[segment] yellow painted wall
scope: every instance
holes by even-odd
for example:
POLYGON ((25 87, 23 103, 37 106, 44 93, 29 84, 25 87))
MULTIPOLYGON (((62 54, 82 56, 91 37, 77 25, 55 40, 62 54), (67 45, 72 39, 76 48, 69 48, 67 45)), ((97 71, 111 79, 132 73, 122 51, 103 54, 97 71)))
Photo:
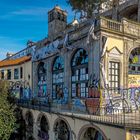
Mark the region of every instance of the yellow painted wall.
POLYGON ((123 40, 118 39, 114 38, 108 37, 106 44, 107 48, 107 51, 111 50, 113 47, 117 47, 122 54, 123 52, 123 40))
MULTIPOLYGON (((13 66, 11 66, 0 68, 0 72, 2 70, 4 70, 4 80, 7 80, 7 70, 10 69, 11 71, 11 80, 8 81, 12 81, 14 82, 19 81, 25 81, 25 80, 29 82, 31 89, 32 87, 32 63, 33 62, 29 61, 22 64, 13 66), (18 79, 14 79, 14 69, 15 69, 18 68, 19 70, 19 78, 18 79), (20 67, 24 68, 23 69, 23 77, 21 80, 20 75, 20 67), (28 75, 30 75, 30 80, 28 79, 28 75)), ((0 78, 1 80, 1 76, 0 78)))
POLYGON ((140 140, 140 130, 139 132, 135 131, 129 131, 127 132, 126 133, 126 140, 140 140))
POLYGON ((134 87, 140 87, 140 75, 128 75, 128 86, 129 88, 134 87))

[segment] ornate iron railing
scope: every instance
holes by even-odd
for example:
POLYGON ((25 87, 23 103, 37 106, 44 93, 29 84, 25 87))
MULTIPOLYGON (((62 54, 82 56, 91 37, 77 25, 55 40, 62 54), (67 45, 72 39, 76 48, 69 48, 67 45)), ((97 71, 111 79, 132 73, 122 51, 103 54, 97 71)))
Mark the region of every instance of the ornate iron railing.
POLYGON ((60 104, 53 104, 47 103, 45 104, 40 101, 40 102, 32 104, 31 100, 18 100, 17 104, 21 107, 25 108, 29 108, 35 110, 39 110, 50 113, 59 114, 67 116, 74 117, 81 119, 84 119, 92 122, 99 122, 104 124, 108 124, 123 127, 140 128, 140 109, 130 110, 128 108, 124 107, 121 109, 117 108, 113 108, 110 106, 106 107, 102 107, 88 106, 89 107, 83 106, 83 107, 76 105, 76 106, 72 104, 64 104, 66 105, 60 104))

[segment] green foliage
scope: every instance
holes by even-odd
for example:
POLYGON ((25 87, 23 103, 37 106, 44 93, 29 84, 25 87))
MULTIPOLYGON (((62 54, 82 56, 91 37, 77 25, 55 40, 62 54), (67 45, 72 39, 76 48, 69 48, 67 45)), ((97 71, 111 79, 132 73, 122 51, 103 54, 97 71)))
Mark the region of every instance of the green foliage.
POLYGON ((73 10, 79 11, 83 11, 82 10, 87 13, 88 18, 89 17, 93 16, 92 15, 93 10, 97 9, 99 13, 100 8, 101 10, 101 5, 103 2, 106 6, 107 7, 113 7, 113 6, 118 4, 120 0, 66 0, 68 4, 69 4, 71 5, 73 10), (97 7, 98 4, 98 9, 97 7))
POLYGON ((16 119, 14 115, 14 110, 15 106, 14 108, 13 104, 10 104, 7 98, 8 98, 9 88, 9 83, 5 81, 0 81, 0 139, 3 140, 8 140, 11 134, 15 129, 16 127, 15 123, 16 119))
POLYGON ((87 12, 88 17, 91 17, 92 15, 93 9, 96 9, 97 8, 97 4, 101 5, 102 3, 106 1, 107 0, 67 0, 67 4, 68 3, 71 5, 73 10, 75 10, 82 11, 82 10, 86 12, 87 12))

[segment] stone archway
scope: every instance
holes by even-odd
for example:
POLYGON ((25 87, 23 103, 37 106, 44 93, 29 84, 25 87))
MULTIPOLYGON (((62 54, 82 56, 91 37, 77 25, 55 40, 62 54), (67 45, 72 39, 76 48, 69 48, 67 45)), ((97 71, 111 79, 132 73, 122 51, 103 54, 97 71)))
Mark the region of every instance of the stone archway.
POLYGON ((53 130, 54 132, 54 140, 72 140, 71 137, 70 129, 68 124, 67 123, 64 119, 57 119, 55 122, 53 130))
POLYGON ((43 113, 39 114, 39 116, 37 120, 37 124, 39 129, 38 130, 38 135, 39 139, 45 140, 49 140, 49 124, 48 119, 45 114, 41 114, 43 113))
POLYGON ((98 127, 91 125, 87 125, 83 127, 82 127, 80 131, 78 136, 78 140, 107 140, 106 136, 104 134, 98 127))
POLYGON ((33 136, 33 132, 34 120, 33 113, 31 111, 27 111, 25 115, 26 131, 26 139, 27 139, 33 136))

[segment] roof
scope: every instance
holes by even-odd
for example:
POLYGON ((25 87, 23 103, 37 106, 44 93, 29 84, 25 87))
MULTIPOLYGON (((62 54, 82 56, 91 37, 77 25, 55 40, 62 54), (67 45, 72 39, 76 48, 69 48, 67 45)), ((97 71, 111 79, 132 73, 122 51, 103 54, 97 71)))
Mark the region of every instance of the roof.
POLYGON ((63 11, 58 5, 56 6, 51 10, 47 12, 49 13, 52 12, 53 10, 57 10, 56 11, 61 13, 62 14, 67 15, 67 13, 64 9, 63 11))
POLYGON ((7 60, 0 61, 0 67, 12 66, 22 64, 23 63, 31 60, 31 56, 25 56, 20 58, 7 60))

